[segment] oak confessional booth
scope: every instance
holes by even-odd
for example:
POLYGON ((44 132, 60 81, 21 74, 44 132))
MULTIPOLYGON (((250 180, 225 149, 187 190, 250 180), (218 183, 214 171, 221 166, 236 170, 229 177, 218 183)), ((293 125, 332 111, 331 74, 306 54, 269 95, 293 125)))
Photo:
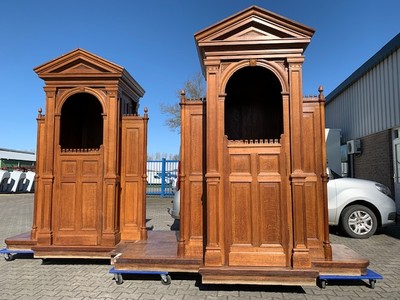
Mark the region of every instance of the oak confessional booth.
POLYGON ((118 249, 114 264, 116 270, 135 270, 200 272, 203 283, 252 284, 314 284, 320 274, 349 274, 360 275, 365 272, 369 262, 344 246, 330 245, 327 212, 325 145, 324 98, 321 87, 318 96, 303 98, 302 93, 302 74, 303 54, 315 30, 257 7, 251 7, 195 34, 195 38, 207 87, 206 99, 186 99, 183 92, 181 99, 180 231, 178 241, 172 232, 148 232, 148 240, 118 249))
POLYGON ((6 242, 8 248, 28 248, 33 249, 36 257, 109 257, 111 250, 122 240, 138 240, 146 238, 145 216, 145 196, 147 141, 147 113, 142 117, 138 115, 139 100, 145 92, 125 69, 119 66, 81 49, 77 49, 34 69, 38 76, 45 81, 46 105, 45 116, 40 109, 37 120, 38 124, 37 141, 37 161, 33 224, 31 232, 8 238, 6 242))
POLYGON ((207 84, 206 99, 187 99, 182 94, 181 105, 182 134, 181 151, 181 237, 179 250, 186 256, 201 256, 202 263, 199 269, 203 283, 238 283, 315 284, 315 278, 320 274, 353 274, 360 275, 366 271, 368 260, 360 258, 348 248, 330 244, 329 237, 326 184, 327 184, 325 145, 324 99, 321 87, 318 96, 303 98, 302 93, 302 67, 304 60, 304 52, 314 32, 311 28, 257 7, 251 7, 195 34, 200 61, 207 84))

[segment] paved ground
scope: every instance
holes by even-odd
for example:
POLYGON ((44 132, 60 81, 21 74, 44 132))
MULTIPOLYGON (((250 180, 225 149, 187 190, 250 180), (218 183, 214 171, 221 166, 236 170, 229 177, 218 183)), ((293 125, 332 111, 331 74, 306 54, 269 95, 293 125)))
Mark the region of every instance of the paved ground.
MULTIPOLYGON (((110 267, 106 262, 96 261, 70 260, 44 261, 27 257, 22 257, 10 262, 0 259, 0 299, 139 299, 342 299, 400 299, 400 225, 385 230, 366 240, 359 240, 351 239, 335 234, 331 234, 331 242, 345 244, 369 259, 371 263, 370 267, 384 276, 384 280, 377 282, 374 290, 359 282, 343 282, 328 285, 326 289, 321 289, 317 286, 313 287, 246 286, 202 285, 198 274, 171 274, 172 282, 168 287, 161 284, 158 276, 141 276, 127 278, 122 285, 116 285, 112 275, 108 273, 110 267)), ((4 247, 4 239, 15 234, 29 231, 32 221, 33 195, 0 195, 0 247, 4 247)), ((170 206, 170 199, 148 199, 148 226, 154 226, 154 230, 169 230, 173 222, 166 212, 166 208, 170 206)))

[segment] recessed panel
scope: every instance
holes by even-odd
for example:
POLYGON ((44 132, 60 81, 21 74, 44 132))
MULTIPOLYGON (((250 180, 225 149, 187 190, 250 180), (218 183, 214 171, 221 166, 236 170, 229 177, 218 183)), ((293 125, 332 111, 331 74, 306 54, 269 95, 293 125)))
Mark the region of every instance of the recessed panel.
POLYGON ((97 193, 98 193, 97 188, 97 183, 83 183, 82 186, 81 211, 80 209, 82 222, 80 228, 85 230, 89 229, 96 230, 98 212, 97 193))
POLYGON ((125 149, 124 149, 126 157, 125 161, 125 172, 127 176, 131 176, 138 175, 138 167, 140 162, 137 161, 137 160, 139 156, 139 142, 138 144, 140 132, 138 128, 127 128, 125 138, 126 138, 125 149))
POLYGON ((76 183, 61 183, 61 186, 59 202, 58 222, 60 230, 75 230, 75 221, 76 199, 76 183))
POLYGON ((190 167, 190 173, 192 174, 196 173, 197 174, 202 174, 203 170, 203 161, 202 157, 203 145, 203 132, 202 134, 203 126, 203 115, 191 115, 190 118, 191 123, 190 130, 190 141, 191 145, 190 150, 190 154, 191 156, 189 161, 190 167))
MULTIPOLYGON (((124 225, 127 226, 131 225, 135 225, 137 224, 138 214, 137 208, 132 206, 133 201, 126 201, 125 204, 125 208, 123 212, 124 216, 124 225)), ((138 193, 138 183, 136 182, 126 182, 125 187, 125 195, 129 197, 129 195, 131 196, 139 194, 138 193)))
POLYGON ((262 244, 280 244, 281 240, 280 229, 281 231, 282 225, 280 215, 281 211, 280 210, 281 201, 280 186, 278 183, 261 183, 259 186, 260 215, 261 225, 261 240, 262 244))
POLYGON ((230 156, 230 164, 231 174, 239 173, 246 174, 251 174, 251 156, 248 154, 234 154, 230 156))
POLYGON ((308 233, 307 235, 308 237, 317 238, 318 236, 318 218, 320 217, 317 210, 319 206, 317 202, 317 187, 316 182, 307 182, 305 186, 305 190, 307 197, 306 199, 307 203, 307 215, 312 217, 307 218, 307 229, 308 233))
POLYGON ((251 244, 251 227, 252 223, 251 206, 251 188, 250 183, 231 183, 231 210, 232 216, 231 220, 232 228, 232 244, 238 244, 242 243, 251 244))
POLYGON ((76 161, 62 161, 61 164, 61 176, 75 176, 77 172, 77 165, 76 161))
POLYGON ((85 176, 92 176, 97 177, 98 173, 98 162, 96 161, 92 161, 88 160, 82 162, 82 175, 85 176))
POLYGON ((268 154, 270 155, 264 154, 259 154, 258 157, 259 169, 259 173, 260 175, 268 173, 279 173, 279 156, 274 154, 268 154))
POLYGON ((189 196, 190 202, 188 203, 190 206, 190 219, 192 224, 198 224, 195 226, 191 226, 189 230, 190 230, 190 235, 193 236, 201 236, 202 234, 202 215, 203 217, 202 210, 202 202, 203 186, 202 182, 191 182, 189 192, 190 190, 190 198, 189 196))

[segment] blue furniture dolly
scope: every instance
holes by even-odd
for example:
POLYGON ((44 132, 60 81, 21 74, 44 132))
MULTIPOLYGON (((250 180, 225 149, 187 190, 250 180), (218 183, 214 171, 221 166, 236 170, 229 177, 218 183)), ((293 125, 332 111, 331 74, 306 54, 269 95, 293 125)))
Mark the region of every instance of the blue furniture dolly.
POLYGON ((319 281, 321 288, 325 289, 328 282, 328 281, 339 280, 368 280, 370 288, 374 289, 375 287, 376 280, 384 278, 379 274, 369 269, 367 269, 367 274, 358 276, 344 275, 320 275, 319 277, 319 281))
POLYGON ((114 274, 114 278, 115 282, 119 285, 123 283, 123 281, 122 274, 151 275, 160 275, 161 277, 161 282, 163 285, 167 285, 171 284, 171 278, 168 272, 160 271, 151 271, 131 270, 116 270, 114 267, 110 269, 109 273, 114 274))
POLYGON ((10 261, 14 260, 16 255, 21 254, 31 254, 35 253, 31 250, 26 250, 16 249, 12 250, 5 248, 1 249, 0 250, 0 254, 3 254, 6 261, 10 261))

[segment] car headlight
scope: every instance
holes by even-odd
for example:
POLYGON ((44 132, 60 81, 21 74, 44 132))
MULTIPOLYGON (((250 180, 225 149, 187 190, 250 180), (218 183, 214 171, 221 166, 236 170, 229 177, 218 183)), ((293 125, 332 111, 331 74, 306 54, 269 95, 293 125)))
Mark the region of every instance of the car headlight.
POLYGON ((375 186, 379 191, 390 197, 391 197, 391 193, 390 189, 386 186, 382 184, 378 183, 376 183, 375 186))

